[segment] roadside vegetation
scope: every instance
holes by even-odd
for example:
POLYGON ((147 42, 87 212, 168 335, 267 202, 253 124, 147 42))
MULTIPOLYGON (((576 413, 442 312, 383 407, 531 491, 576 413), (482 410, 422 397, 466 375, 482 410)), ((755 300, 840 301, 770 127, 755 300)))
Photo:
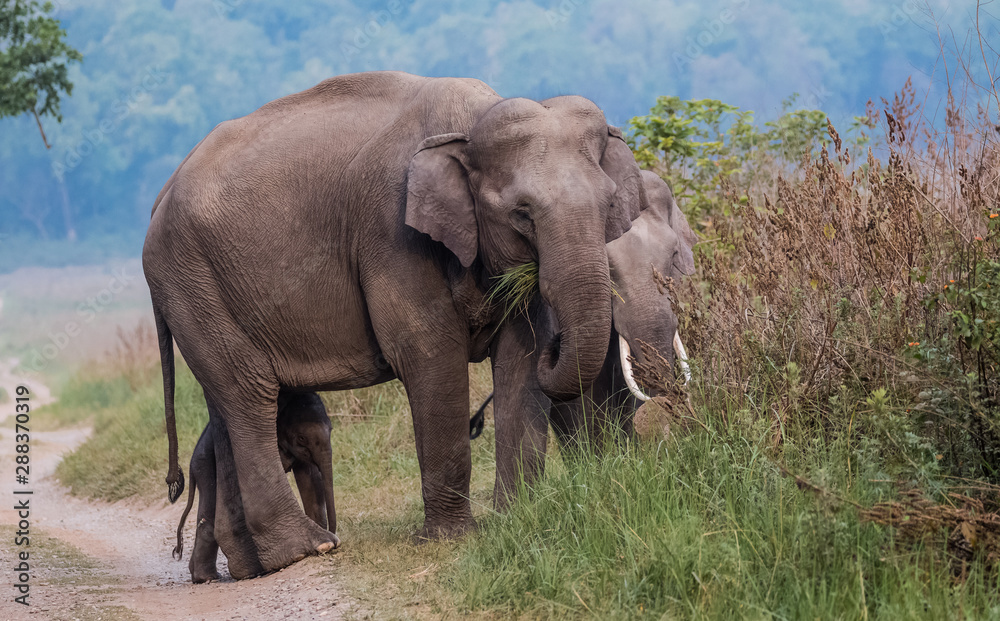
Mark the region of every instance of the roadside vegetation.
MULTIPOLYGON (((944 103, 944 122, 931 125, 909 81, 893 100, 874 103, 841 135, 820 110, 795 110, 792 97, 783 116, 758 128, 750 113, 718 101, 660 98, 648 116, 632 119, 632 146, 640 163, 669 179, 699 237, 696 276, 675 284, 682 330, 696 369, 689 410, 680 399, 658 401, 671 436, 628 445, 602 458, 568 459, 508 513, 485 520, 482 534, 464 547, 450 574, 465 606, 525 616, 736 618, 954 619, 1000 617, 1000 494, 1000 202, 998 132, 984 106, 968 112, 954 96, 944 103)), ((674 383, 669 368, 638 369, 648 382, 674 383)), ((991 91, 990 110, 1000 103, 991 91)))
MULTIPOLYGON (((750 113, 717 101, 660 98, 648 116, 632 119, 630 135, 638 161, 670 181, 699 237, 696 275, 674 285, 685 340, 692 358, 691 409, 678 400, 658 402, 671 434, 628 443, 603 455, 563 455, 553 441, 545 477, 503 516, 492 513, 493 428, 473 444, 473 502, 482 530, 462 541, 415 546, 410 537, 422 521, 418 470, 405 394, 398 382, 324 396, 332 417, 338 518, 345 547, 327 560, 335 578, 378 617, 459 616, 573 618, 975 619, 1000 617, 1000 265, 1000 166, 995 91, 988 107, 969 110, 958 95, 943 103, 944 122, 932 123, 909 82, 892 101, 877 102, 840 133, 820 111, 789 108, 778 120, 758 127, 750 113)), ((57 474, 75 493, 112 500, 133 496, 163 497, 167 450, 155 342, 149 327, 124 335, 106 359, 77 373, 45 416, 67 422, 94 421, 94 436, 61 464, 57 474)), ((208 418, 201 390, 182 363, 178 368, 176 408, 183 465, 208 418)), ((489 365, 472 365, 473 410, 489 391, 489 365)), ((670 370, 653 365, 640 371, 648 382, 672 382, 670 370)))

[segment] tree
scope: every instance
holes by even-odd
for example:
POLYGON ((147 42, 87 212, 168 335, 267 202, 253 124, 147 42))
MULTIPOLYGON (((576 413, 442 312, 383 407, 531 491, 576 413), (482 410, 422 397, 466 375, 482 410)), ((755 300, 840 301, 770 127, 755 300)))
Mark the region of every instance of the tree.
POLYGON ((66 32, 60 26, 60 21, 49 15, 54 7, 50 2, 41 3, 36 0, 0 0, 0 118, 28 113, 34 116, 46 148, 50 147, 42 127, 41 116, 50 115, 61 123, 60 104, 60 90, 71 96, 73 86, 68 77, 68 63, 82 61, 82 54, 65 42, 66 32))

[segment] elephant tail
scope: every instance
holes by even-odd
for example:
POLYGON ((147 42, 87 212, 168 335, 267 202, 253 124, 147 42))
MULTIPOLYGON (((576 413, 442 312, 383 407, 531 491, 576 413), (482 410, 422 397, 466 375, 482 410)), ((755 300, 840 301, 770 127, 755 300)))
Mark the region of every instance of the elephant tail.
POLYGON ((154 318, 157 331, 164 391, 165 423, 168 440, 168 473, 165 481, 168 486, 168 498, 171 503, 175 502, 184 491, 184 476, 178 462, 178 446, 174 406, 175 371, 174 363, 173 340, 171 332, 159 309, 154 306, 154 318))
POLYGON ((474 440, 480 436, 484 428, 484 415, 485 409, 492 400, 495 394, 492 391, 483 402, 470 420, 470 440, 474 440))
MULTIPOLYGON (((177 544, 172 553, 173 558, 178 561, 181 560, 183 551, 183 528, 189 513, 193 505, 195 495, 196 483, 192 477, 191 486, 189 490, 187 503, 180 519, 177 531, 177 544)), ((191 477, 195 476, 193 470, 191 477)))

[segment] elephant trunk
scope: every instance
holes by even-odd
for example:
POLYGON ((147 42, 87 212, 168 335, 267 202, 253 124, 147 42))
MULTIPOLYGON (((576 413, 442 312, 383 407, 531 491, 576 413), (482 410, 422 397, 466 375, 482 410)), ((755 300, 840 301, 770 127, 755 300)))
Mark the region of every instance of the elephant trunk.
POLYGON ((539 253, 539 283, 542 296, 555 312, 557 323, 556 330, 550 342, 543 344, 537 367, 537 375, 540 387, 551 399, 564 400, 580 397, 598 375, 604 363, 611 331, 611 289, 605 245, 601 239, 589 244, 570 243, 550 245, 539 253), (581 256, 581 247, 591 249, 581 256))
POLYGON ((332 454, 328 453, 320 462, 320 468, 323 481, 323 488, 328 525, 328 530, 333 533, 336 533, 337 527, 333 485, 332 466, 332 454))

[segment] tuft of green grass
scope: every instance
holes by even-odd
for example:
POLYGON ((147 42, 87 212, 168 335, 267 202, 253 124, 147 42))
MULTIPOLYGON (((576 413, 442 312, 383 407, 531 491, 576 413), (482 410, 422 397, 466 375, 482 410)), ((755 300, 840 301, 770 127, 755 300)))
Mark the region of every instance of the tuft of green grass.
MULTIPOLYGON (((486 305, 492 305, 499 302, 503 303, 502 322, 517 314, 527 315, 529 305, 539 290, 539 268, 537 262, 529 262, 509 269, 502 274, 493 278, 494 282, 489 293, 486 298, 486 305)), ((621 298, 612 282, 612 295, 621 298)))
POLYGON ((538 290, 539 272, 538 262, 529 262, 522 265, 511 268, 502 274, 493 278, 494 283, 486 299, 487 304, 503 303, 503 322, 518 313, 527 315, 528 307, 538 290))

